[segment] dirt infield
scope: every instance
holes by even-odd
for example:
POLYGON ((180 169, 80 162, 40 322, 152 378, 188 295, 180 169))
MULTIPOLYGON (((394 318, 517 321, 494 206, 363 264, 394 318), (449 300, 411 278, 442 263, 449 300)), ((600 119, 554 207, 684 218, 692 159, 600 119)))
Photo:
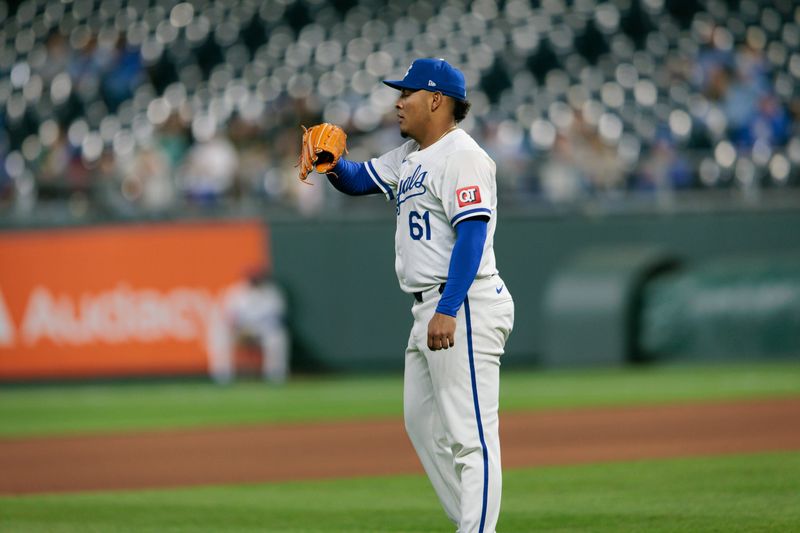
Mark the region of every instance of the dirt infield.
MULTIPOLYGON (((0 439, 0 494, 146 488, 413 473, 422 473, 400 419, 304 425, 256 426, 67 437, 0 439)), ((500 417, 504 468, 577 463, 786 450, 800 450, 800 398, 674 406, 610 408, 528 413, 505 413, 500 417)))

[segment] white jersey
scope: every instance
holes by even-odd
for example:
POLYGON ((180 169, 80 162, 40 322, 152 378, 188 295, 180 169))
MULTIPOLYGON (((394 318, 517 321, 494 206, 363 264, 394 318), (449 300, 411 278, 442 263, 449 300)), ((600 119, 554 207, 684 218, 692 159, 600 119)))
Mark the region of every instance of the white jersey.
POLYGON ((366 166, 372 178, 388 199, 395 202, 398 220, 395 239, 396 257, 395 267, 401 289, 408 293, 423 291, 446 281, 452 252, 456 238, 455 225, 464 220, 480 216, 489 217, 487 236, 476 280, 497 274, 493 245, 496 222, 496 165, 467 132, 458 128, 422 151, 416 141, 409 141, 398 148, 368 162, 366 166))

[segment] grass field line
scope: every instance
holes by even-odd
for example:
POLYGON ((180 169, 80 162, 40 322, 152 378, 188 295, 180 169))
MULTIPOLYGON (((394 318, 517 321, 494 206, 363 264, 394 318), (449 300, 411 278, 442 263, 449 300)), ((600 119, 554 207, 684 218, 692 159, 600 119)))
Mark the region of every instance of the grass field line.
MULTIPOLYGON (((625 533, 630 532, 666 533, 689 532, 763 533, 799 531, 800 509, 796 502, 800 487, 800 453, 763 453, 710 457, 653 460, 505 470, 504 496, 498 530, 504 533, 559 532, 625 533)), ((65 533, 95 531, 120 533, 213 531, 222 533, 268 531, 272 533, 451 533, 454 529, 442 512, 424 475, 393 476, 195 487, 138 491, 94 492, 0 497, 0 530, 27 533, 50 532, 65 533)))
MULTIPOLYGON (((299 378, 282 387, 270 387, 258 382, 242 382, 223 387, 204 382, 53 385, 45 386, 0 388, 0 437, 65 434, 249 424, 295 423, 398 417, 402 414, 402 375, 299 378)), ((501 380, 500 403, 502 412, 521 412, 601 406, 679 404, 766 397, 800 396, 800 360, 754 364, 649 366, 637 368, 548 371, 503 370, 501 380)))

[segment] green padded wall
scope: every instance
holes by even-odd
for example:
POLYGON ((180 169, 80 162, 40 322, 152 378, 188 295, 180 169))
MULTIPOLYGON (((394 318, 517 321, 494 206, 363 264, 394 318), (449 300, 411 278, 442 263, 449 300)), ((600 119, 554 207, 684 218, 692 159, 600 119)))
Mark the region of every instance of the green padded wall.
MULTIPOLYGON (((269 218, 271 241, 276 273, 288 290, 292 306, 291 322, 295 335, 298 368, 365 371, 401 369, 410 322, 410 298, 400 292, 394 273, 394 212, 388 207, 385 214, 371 215, 352 213, 344 217, 310 220, 269 218)), ((764 211, 618 214, 605 216, 574 214, 538 216, 501 210, 495 244, 499 269, 516 301, 516 323, 503 360, 504 367, 542 364, 545 339, 544 301, 546 292, 564 266, 578 254, 592 247, 634 246, 657 247, 673 252, 687 266, 717 257, 744 252, 769 255, 788 250, 800 250, 800 210, 764 211)))

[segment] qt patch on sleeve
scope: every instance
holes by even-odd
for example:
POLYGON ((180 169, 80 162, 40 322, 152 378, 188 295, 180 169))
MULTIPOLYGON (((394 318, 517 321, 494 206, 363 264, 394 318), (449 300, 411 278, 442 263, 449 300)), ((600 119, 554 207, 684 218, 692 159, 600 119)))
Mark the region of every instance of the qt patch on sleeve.
POLYGON ((456 195, 459 207, 463 207, 469 205, 481 203, 481 198, 479 186, 471 186, 462 188, 456 190, 456 195))

